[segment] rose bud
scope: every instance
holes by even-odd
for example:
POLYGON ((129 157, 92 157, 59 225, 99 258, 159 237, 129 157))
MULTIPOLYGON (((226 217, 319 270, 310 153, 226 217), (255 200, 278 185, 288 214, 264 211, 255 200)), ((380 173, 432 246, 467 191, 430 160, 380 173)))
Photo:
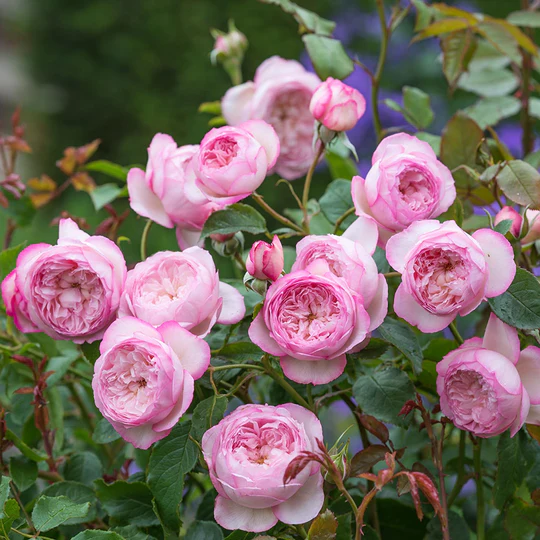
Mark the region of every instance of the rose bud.
POLYGON ((212 30, 211 32, 215 40, 214 47, 211 54, 212 63, 214 64, 218 61, 224 63, 231 60, 234 60, 239 63, 243 60, 244 54, 248 47, 248 41, 245 35, 237 29, 232 21, 229 21, 229 32, 225 33, 218 30, 212 30))
POLYGON ((310 104, 310 110, 314 118, 330 130, 335 131, 347 131, 353 128, 364 113, 366 108, 366 103, 364 98, 359 91, 343 83, 342 81, 330 77, 319 85, 312 97, 310 104))
POLYGON ((530 244, 537 241, 540 237, 540 211, 536 210, 532 210, 528 209, 525 213, 528 229, 526 234, 521 240, 521 244, 525 245, 530 244))
POLYGON ((515 238, 519 238, 523 221, 523 217, 513 208, 508 206, 504 206, 496 215, 494 221, 495 226, 501 222, 505 220, 511 220, 512 222, 510 229, 510 231, 515 238))
POLYGON ((255 278, 261 280, 268 280, 273 281, 277 280, 283 271, 284 263, 284 257, 282 245, 277 235, 275 235, 271 244, 263 241, 258 241, 253 244, 246 262, 246 269, 249 274, 255 278))

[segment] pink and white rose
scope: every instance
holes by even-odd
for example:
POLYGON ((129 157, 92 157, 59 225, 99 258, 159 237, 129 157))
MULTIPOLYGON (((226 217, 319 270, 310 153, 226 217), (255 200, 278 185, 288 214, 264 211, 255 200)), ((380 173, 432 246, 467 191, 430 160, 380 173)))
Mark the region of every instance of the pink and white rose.
POLYGON ((395 234, 405 229, 415 221, 434 218, 446 211, 455 200, 456 192, 454 180, 448 168, 439 161, 429 144, 402 132, 383 139, 372 156, 372 166, 365 179, 356 175, 352 180, 352 195, 357 215, 367 214, 375 219, 379 226, 379 243, 381 247, 395 234))
POLYGON ((114 322, 106 332, 100 345, 100 356, 95 363, 92 384, 96 406, 121 437, 138 448, 147 449, 155 442, 166 437, 191 404, 194 391, 194 381, 203 375, 210 363, 210 348, 205 341, 189 332, 172 320, 157 328, 134 317, 125 317, 114 322))
POLYGON ((235 126, 251 119, 262 119, 273 126, 279 138, 281 150, 274 171, 287 180, 294 180, 306 174, 315 157, 313 146, 314 120, 309 108, 310 102, 314 92, 321 81, 314 73, 308 73, 299 62, 284 59, 274 55, 262 63, 257 70, 253 81, 230 88, 222 99, 222 112, 228 124, 235 126))
POLYGON ((229 530, 242 530, 252 532, 264 532, 271 528, 279 521, 289 524, 300 524, 314 519, 320 511, 324 501, 323 480, 318 463, 313 462, 300 472, 296 478, 286 485, 283 481, 285 471, 292 460, 304 451, 314 452, 318 450, 317 440, 323 441, 322 427, 316 416, 305 408, 291 403, 277 406, 259 405, 245 405, 238 408, 205 433, 202 442, 204 457, 208 465, 211 480, 218 493, 215 504, 214 516, 218 524, 229 530))
POLYGON ((220 281, 213 259, 206 250, 195 246, 182 252, 163 251, 155 254, 138 264, 128 272, 125 288, 120 301, 119 317, 133 316, 157 327, 167 321, 175 321, 188 330, 197 335, 204 336, 208 334, 215 323, 226 324, 234 324, 244 317, 245 307, 242 295, 232 286, 220 281))
POLYGON ((255 278, 261 280, 269 280, 274 281, 279 278, 283 270, 284 264, 284 257, 282 245, 277 235, 274 235, 273 242, 269 244, 263 241, 258 241, 253 244, 246 261, 246 269, 249 274, 255 278))
POLYGON ((42 243, 30 245, 19 254, 16 267, 2 282, 2 295, 8 315, 12 316, 18 329, 25 333, 43 332, 56 340, 71 340, 76 343, 91 342, 100 339, 106 329, 116 317, 121 295, 126 278, 126 264, 122 253, 115 243, 102 236, 91 236, 81 230, 72 219, 61 219, 59 227, 59 238, 56 246, 42 243))
POLYGON ((298 270, 280 278, 269 287, 263 307, 249 328, 249 338, 267 353, 280 358, 281 367, 288 378, 299 383, 325 384, 336 379, 343 373, 346 363, 346 353, 358 350, 375 325, 365 307, 363 298, 349 287, 344 279, 337 277, 324 259, 317 259, 303 270, 298 270))
POLYGON ((394 301, 394 308, 397 315, 426 333, 437 332, 448 326, 458 314, 464 316, 472 312, 484 299, 497 296, 505 292, 512 282, 516 272, 512 247, 504 236, 490 229, 479 229, 470 236, 457 226, 454 221, 439 222, 435 220, 422 220, 414 223, 401 233, 395 235, 388 241, 386 253, 388 261, 393 268, 402 274, 402 281, 397 290, 394 301))
POLYGON ((310 110, 314 118, 330 130, 335 131, 347 131, 353 128, 364 113, 366 108, 366 103, 364 98, 360 92, 339 80, 329 77, 317 87, 312 97, 310 104, 310 110))
POLYGON ((240 124, 236 127, 225 126, 213 129, 203 138, 198 152, 194 160, 194 166, 197 187, 210 199, 222 207, 231 204, 247 197, 261 185, 270 170, 275 164, 280 152, 279 140, 272 126, 261 120, 252 120, 240 124))
POLYGON ((471 432, 480 437, 490 437, 498 435, 510 428, 512 437, 520 429, 524 422, 540 425, 540 351, 539 347, 529 346, 520 353, 520 343, 517 331, 491 314, 483 339, 476 337, 468 340, 456 350, 452 351, 437 364, 437 390, 440 396, 441 411, 453 421, 457 428, 471 432))
POLYGON ((504 206, 496 215, 494 219, 494 224, 495 226, 503 221, 508 220, 512 221, 510 229, 511 234, 516 238, 519 238, 521 232, 521 228, 523 223, 523 217, 513 208, 508 206, 504 206))
POLYGON ((129 169, 127 182, 131 208, 138 214, 168 228, 177 227, 177 239, 182 249, 198 244, 202 228, 209 215, 220 207, 208 199, 196 186, 192 160, 198 151, 199 145, 186 145, 179 148, 171 136, 156 133, 148 149, 148 160, 146 172, 138 168, 129 169))

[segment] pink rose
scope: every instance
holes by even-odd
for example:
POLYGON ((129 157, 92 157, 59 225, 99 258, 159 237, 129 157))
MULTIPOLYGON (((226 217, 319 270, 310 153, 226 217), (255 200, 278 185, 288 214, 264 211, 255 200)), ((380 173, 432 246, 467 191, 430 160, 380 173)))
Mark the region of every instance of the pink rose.
POLYGON ((523 221, 523 217, 513 208, 508 206, 504 206, 496 215, 494 221, 495 226, 501 222, 507 220, 511 220, 512 222, 510 230, 511 234, 516 238, 519 238, 523 221))
POLYGON ((366 216, 360 216, 347 230, 343 236, 328 235, 320 236, 313 235, 303 238, 296 246, 297 258, 291 271, 305 270, 318 259, 326 262, 330 271, 336 276, 344 279, 348 286, 362 297, 364 306, 370 318, 369 332, 381 325, 387 313, 388 289, 387 283, 383 275, 378 273, 377 267, 372 257, 376 247, 377 239, 377 226, 374 220, 366 216))
POLYGON ((275 235, 271 244, 262 241, 258 241, 253 244, 246 262, 246 268, 248 273, 255 278, 261 280, 269 280, 274 281, 278 279, 283 271, 284 263, 284 257, 282 245, 277 235, 275 235))
POLYGON ((335 131, 347 131, 353 128, 365 112, 366 104, 365 99, 359 91, 343 83, 342 81, 330 77, 318 86, 313 95, 310 104, 310 110, 314 118, 330 130, 335 131))
POLYGON ((430 145, 404 133, 400 133, 385 138, 379 145, 372 158, 372 166, 365 179, 355 175, 352 181, 352 195, 357 215, 366 214, 373 217, 379 224, 379 245, 384 247, 389 238, 406 228, 415 221, 437 217, 448 209, 454 201, 456 196, 455 183, 449 170, 437 158, 430 145))
POLYGON ((156 327, 167 321, 176 321, 183 327, 198 335, 204 336, 208 334, 215 323, 233 324, 241 320, 246 312, 242 295, 233 287, 220 281, 211 255, 205 250, 195 246, 182 252, 159 252, 139 263, 128 273, 124 291, 121 298, 118 317, 134 316, 156 327))
POLYGON ((372 323, 361 296, 348 287, 344 279, 336 277, 325 260, 318 259, 303 270, 298 270, 280 278, 269 287, 263 307, 249 328, 249 336, 251 340, 269 354, 279 357, 282 369, 288 378, 299 383, 325 384, 336 379, 343 373, 346 363, 346 353, 357 350, 372 328, 372 323))
POLYGON ((205 135, 201 143, 199 151, 194 159, 194 166, 197 187, 208 197, 223 207, 247 197, 262 184, 269 171, 274 165, 279 154, 279 141, 273 128, 267 122, 254 120, 243 123, 236 127, 227 126, 213 129, 205 135))
POLYGON ((194 381, 203 375, 210 363, 210 349, 208 344, 173 321, 169 321, 158 328, 132 317, 125 317, 114 322, 107 330, 100 345, 100 356, 95 363, 92 384, 96 406, 122 437, 137 448, 147 449, 155 442, 166 437, 191 404, 194 390, 194 381))
POLYGON ((536 210, 532 210, 528 209, 525 213, 529 229, 527 233, 521 240, 521 244, 526 245, 535 242, 540 239, 540 211, 536 210))
POLYGON ((313 148, 314 121, 309 106, 313 93, 321 81, 315 74, 307 72, 300 63, 275 56, 263 62, 257 70, 253 81, 247 82, 229 89, 222 100, 222 113, 229 125, 238 125, 250 119, 263 119, 274 127, 280 140, 281 152, 274 171, 285 179, 293 180, 306 174, 315 156, 313 148))
POLYGON ((402 274, 402 281, 396 293, 394 307, 396 314, 426 333, 437 332, 448 326, 458 314, 462 316, 469 314, 485 299, 500 295, 507 290, 516 273, 512 247, 504 236, 490 229, 479 229, 471 236, 458 227, 454 221, 439 222, 435 220, 417 221, 401 233, 394 236, 388 241, 386 254, 388 261, 394 269, 402 274))
POLYGON ((219 207, 211 201, 196 187, 192 163, 193 156, 198 152, 199 145, 188 145, 178 148, 174 140, 169 135, 157 134, 153 139, 148 150, 148 160, 146 172, 138 168, 134 168, 129 171, 127 182, 131 207, 137 214, 146 217, 167 228, 177 227, 177 238, 182 249, 199 243, 201 229, 209 215, 219 207))
POLYGON ((105 330, 115 318, 126 277, 126 265, 122 253, 115 243, 102 236, 91 236, 80 230, 76 223, 70 219, 61 219, 59 227, 59 237, 57 245, 53 246, 44 243, 31 245, 19 254, 16 268, 2 282, 2 295, 8 315, 12 316, 18 329, 24 333, 43 332, 57 340, 71 340, 77 343, 92 342, 101 338, 105 330))
POLYGON ((319 464, 314 462, 301 471, 293 481, 284 486, 283 477, 289 463, 302 452, 316 452, 318 448, 316 440, 323 441, 322 426, 313 413, 297 405, 291 403, 278 406, 258 405, 245 405, 238 408, 205 433, 202 442, 203 453, 208 466, 211 480, 218 493, 215 504, 214 516, 218 524, 229 530, 239 529, 251 532, 262 532, 271 528, 279 521, 289 524, 300 524, 314 519, 321 509, 324 501, 323 482, 319 464))
POLYGON ((517 331, 500 320, 492 313, 483 339, 476 337, 468 340, 456 350, 452 351, 437 364, 437 390, 439 394, 442 413, 451 419, 458 428, 471 432, 480 437, 489 437, 498 435, 510 428, 512 437, 520 429, 524 422, 540 425, 540 351, 538 347, 530 346, 520 353, 520 343, 517 331))

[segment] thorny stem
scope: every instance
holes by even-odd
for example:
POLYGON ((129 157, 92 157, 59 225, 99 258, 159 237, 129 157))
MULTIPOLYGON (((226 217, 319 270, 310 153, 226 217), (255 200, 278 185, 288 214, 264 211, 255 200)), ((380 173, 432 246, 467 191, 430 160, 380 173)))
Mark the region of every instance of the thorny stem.
POLYGON ((325 147, 321 140, 319 144, 313 161, 309 169, 305 180, 302 198, 302 208, 304 216, 303 223, 306 232, 309 233, 309 223, 307 206, 309 199, 310 188, 314 172, 317 165, 320 159, 324 152, 325 147))
POLYGON ((355 513, 356 523, 356 529, 355 540, 361 540, 362 535, 361 528, 360 524, 362 524, 364 520, 364 516, 367 508, 372 499, 374 498, 378 490, 375 487, 365 495, 359 508, 355 513))
POLYGON ((388 44, 390 35, 389 30, 386 23, 384 5, 384 0, 376 0, 377 8, 381 26, 382 36, 381 48, 378 63, 375 74, 372 78, 372 88, 371 95, 373 116, 373 120, 377 138, 377 143, 382 139, 382 128, 378 105, 378 94, 387 53, 388 44))
POLYGON ((482 473, 481 450, 482 439, 478 437, 473 443, 473 451, 474 465, 476 476, 477 507, 477 512, 476 531, 478 540, 485 540, 485 506, 484 501, 483 478, 482 473))
POLYGON ((5 250, 9 248, 13 237, 13 235, 17 227, 17 225, 14 220, 10 219, 8 219, 6 226, 6 231, 4 239, 3 248, 5 250))
POLYGON ((256 203, 260 206, 269 214, 282 224, 300 233, 305 234, 304 230, 297 225, 293 222, 284 216, 280 214, 266 203, 261 195, 254 191, 251 196, 256 203))
POLYGON ((147 242, 149 231, 152 225, 153 221, 150 219, 148 219, 143 231, 141 238, 141 242, 140 251, 141 261, 145 261, 147 257, 147 242))
POLYGON ((455 341, 459 344, 457 345, 461 345, 465 342, 464 341, 457 328, 454 322, 450 322, 449 328, 454 337, 455 341))

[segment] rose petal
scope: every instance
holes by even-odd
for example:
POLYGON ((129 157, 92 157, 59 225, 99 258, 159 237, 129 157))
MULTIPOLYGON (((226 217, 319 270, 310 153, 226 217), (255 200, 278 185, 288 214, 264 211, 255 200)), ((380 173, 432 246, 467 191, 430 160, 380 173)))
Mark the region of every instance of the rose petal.
POLYGON ((248 330, 248 335, 252 342, 260 347, 264 351, 274 356, 282 356, 284 352, 270 335, 269 331, 265 323, 262 309, 252 322, 248 330))
POLYGON ((492 313, 485 331, 483 342, 483 347, 493 351, 498 352, 513 362, 513 364, 517 364, 520 353, 520 343, 518 333, 516 329, 511 327, 500 320, 492 313))
POLYGON ((286 377, 298 383, 305 384, 326 384, 338 378, 343 372, 347 362, 345 353, 335 358, 327 360, 319 360, 315 361, 309 360, 299 360, 289 356, 284 356, 280 358, 280 364, 286 377))
POLYGON ((144 334, 144 335, 161 341, 161 334, 151 325, 134 317, 128 316, 117 320, 112 323, 104 334, 103 339, 100 345, 100 351, 102 354, 123 340, 133 337, 134 333, 137 332, 144 334))
POLYGON ((219 294, 223 301, 222 310, 218 317, 217 322, 221 324, 234 324, 242 320, 245 314, 245 306, 244 299, 240 292, 230 285, 220 281, 219 286, 219 294))
POLYGON ((255 84, 250 81, 230 88, 226 93, 222 100, 222 114, 228 124, 235 126, 250 119, 251 100, 255 92, 255 84))
POLYGON ((245 531, 257 533, 266 531, 273 527, 278 521, 271 508, 257 509, 243 507, 236 503, 218 494, 215 502, 214 515, 216 522, 224 528, 230 530, 235 530, 239 529, 245 531))
POLYGON ((521 353, 516 367, 520 375, 523 385, 529 394, 531 405, 540 405, 540 348, 533 346, 527 346, 521 353))
POLYGON ((374 254, 378 240, 378 228, 375 220, 367 214, 361 215, 350 225, 342 236, 356 242, 361 244, 370 255, 374 254))
POLYGON ((284 523, 291 524, 298 524, 305 523, 313 519, 319 514, 324 502, 323 479, 321 473, 316 473, 310 477, 298 491, 290 498, 279 505, 273 508, 274 513, 277 518, 284 523))
POLYGON ((268 164, 268 169, 271 169, 275 164, 279 156, 280 150, 280 144, 279 139, 273 127, 263 120, 251 120, 242 123, 238 126, 249 132, 263 147, 266 153, 268 164))

